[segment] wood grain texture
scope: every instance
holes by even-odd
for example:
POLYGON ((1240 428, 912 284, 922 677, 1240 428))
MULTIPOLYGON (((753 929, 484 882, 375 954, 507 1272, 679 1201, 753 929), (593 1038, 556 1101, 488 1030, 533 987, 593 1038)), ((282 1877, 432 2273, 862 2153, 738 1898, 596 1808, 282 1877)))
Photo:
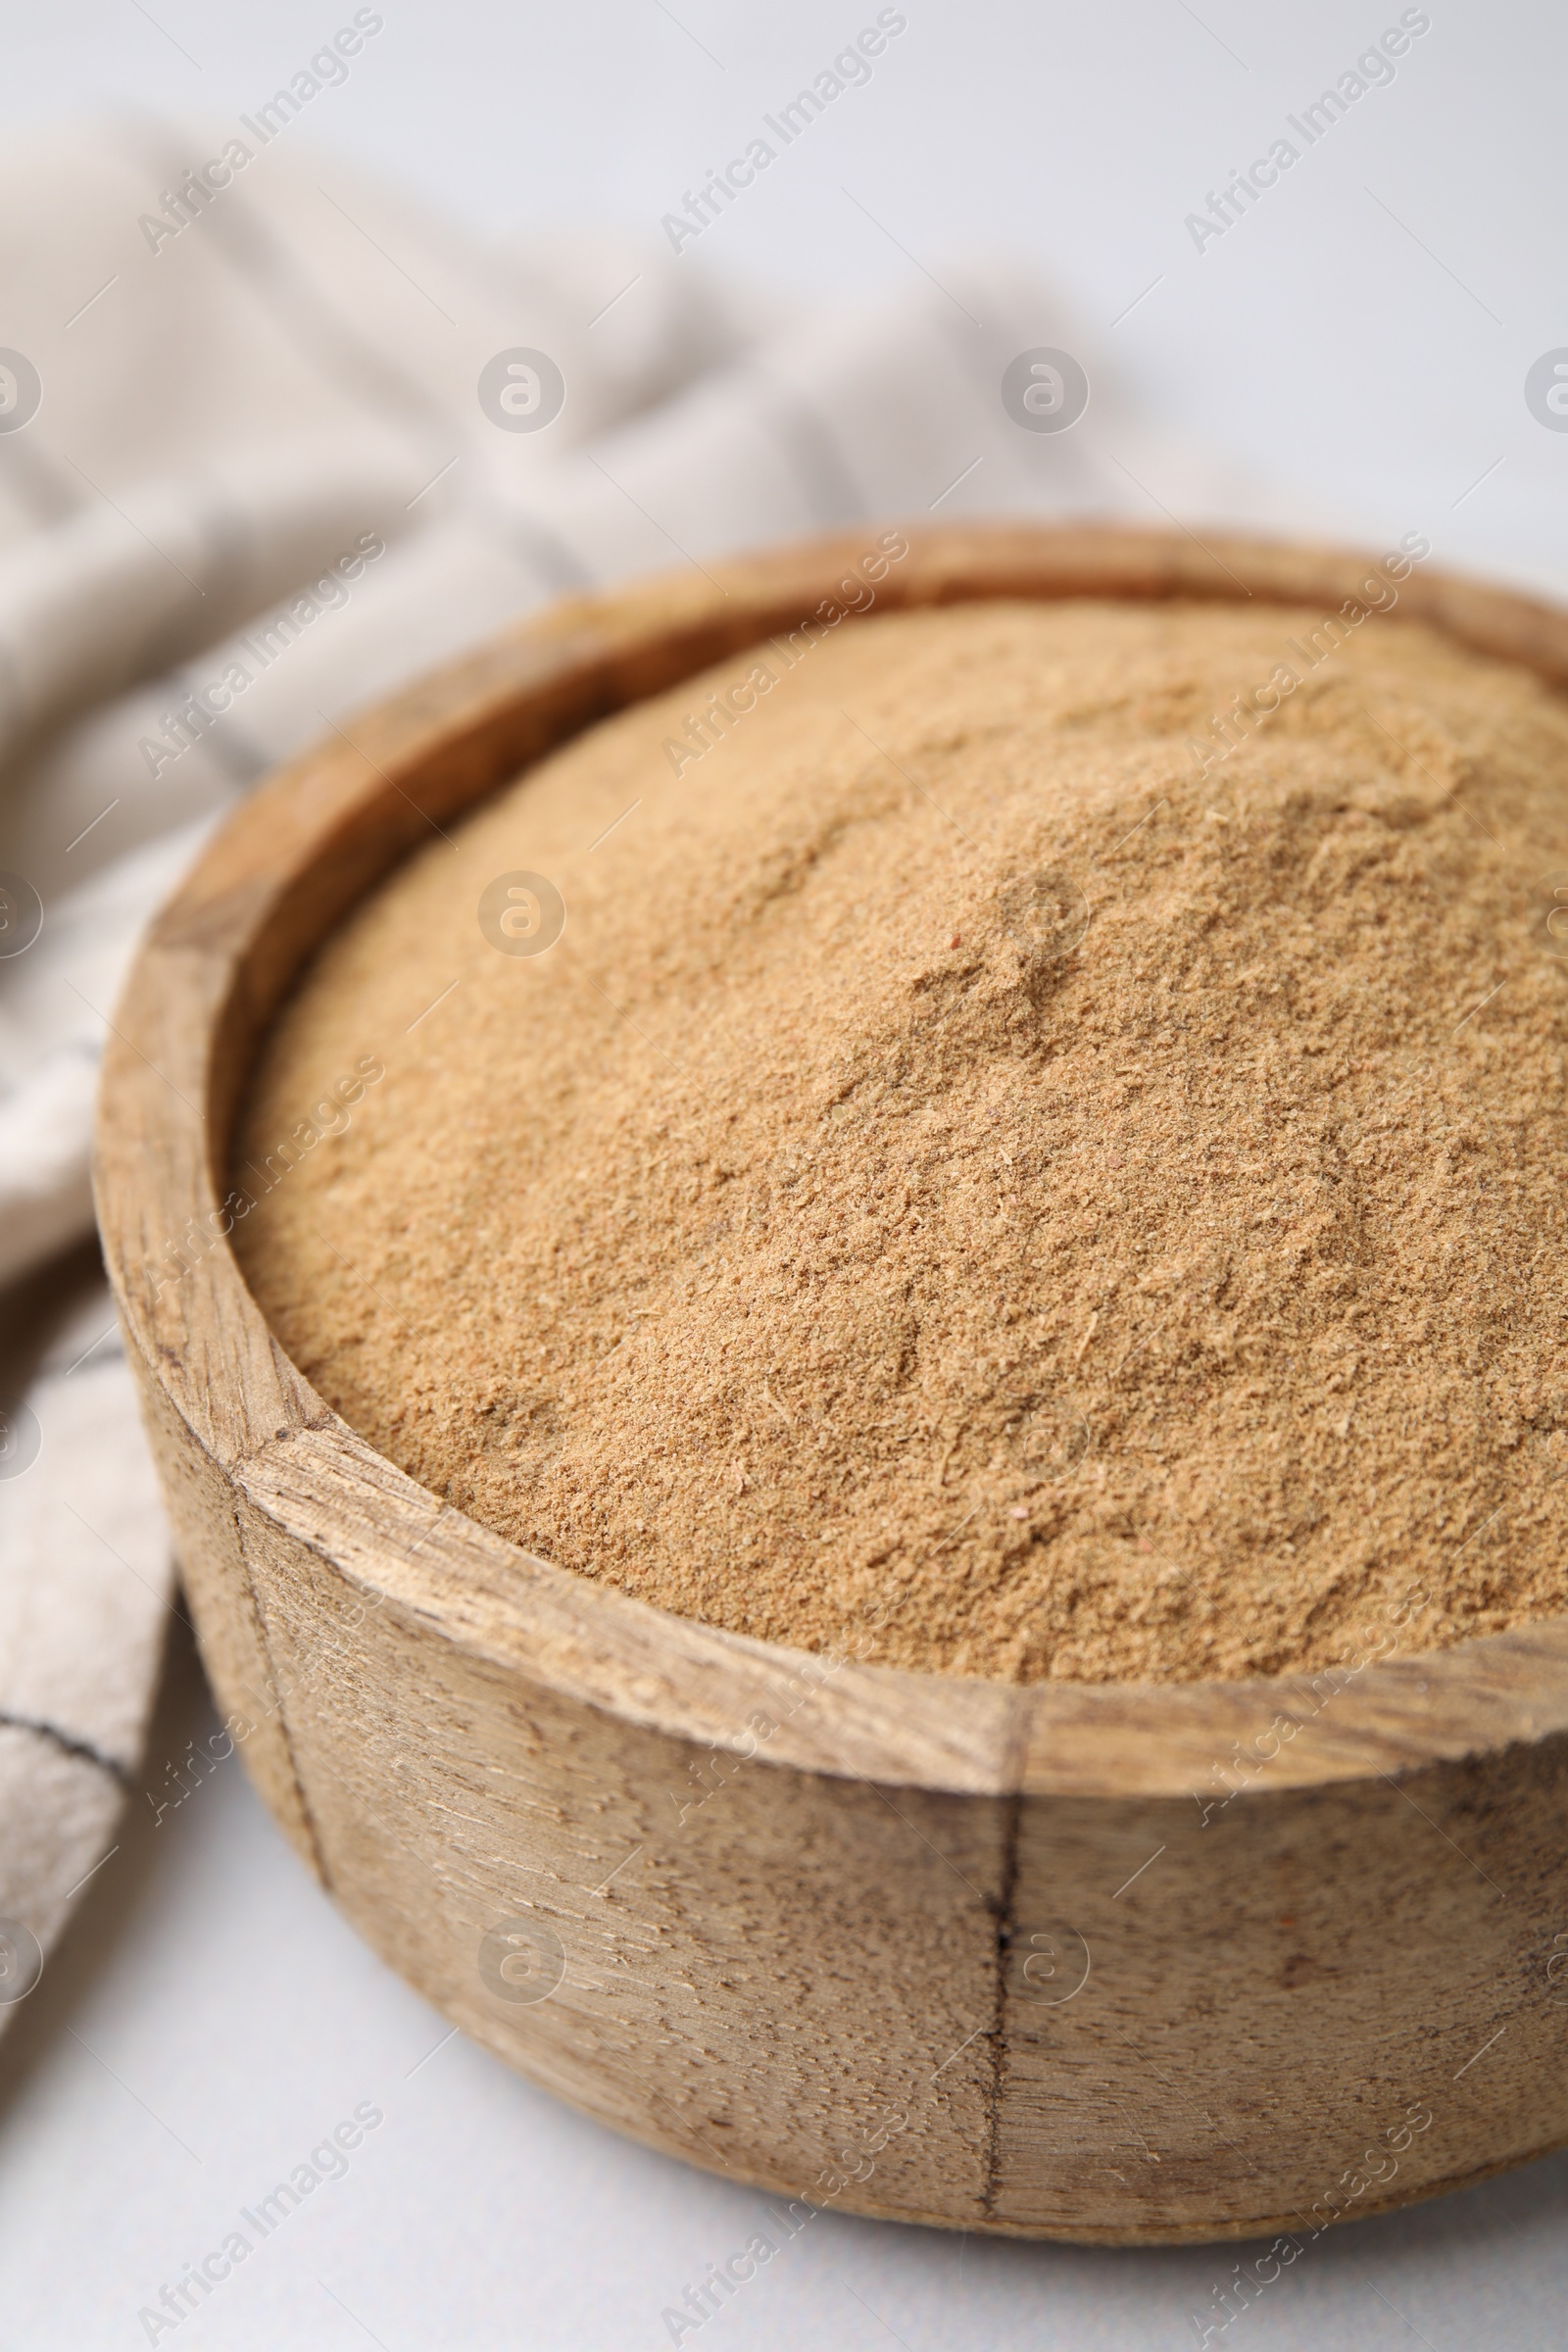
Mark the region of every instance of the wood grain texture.
MULTIPOLYGON (((310 950, 413 843, 592 720, 803 619, 862 551, 845 539, 562 607, 348 726, 247 802, 154 923, 128 984, 106 1059, 95 1177, 105 1247, 210 1673, 258 1786, 303 1856, 375 1948, 470 2034, 594 2116, 696 2163, 813 2204, 999 2231, 1140 2243, 1316 2229, 1469 2180, 1568 2140, 1568 1622, 1333 1671, 1228 1685, 1005 1687, 816 1658, 682 1621, 530 1556, 437 1501, 338 1420, 280 1351, 221 1235, 227 1133, 260 1036, 310 950), (485 1939, 512 1922, 564 1972, 544 1997, 513 1998, 485 1939), (165 1250, 206 1219, 177 1279, 165 1250)), ((1241 597, 1335 609, 1367 570, 1353 555, 1121 531, 1000 527, 922 535, 877 595, 878 612, 983 596, 1241 597)), ((1568 685, 1568 617, 1500 592, 1419 571, 1402 584, 1400 612, 1568 685)))

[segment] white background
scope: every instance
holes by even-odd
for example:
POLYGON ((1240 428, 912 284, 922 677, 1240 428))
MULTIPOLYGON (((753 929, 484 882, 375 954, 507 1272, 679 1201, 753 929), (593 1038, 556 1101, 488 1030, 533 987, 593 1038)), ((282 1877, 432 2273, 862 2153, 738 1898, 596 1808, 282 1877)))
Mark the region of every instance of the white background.
MULTIPOLYGON (((1364 541, 1425 529, 1437 561, 1568 589, 1563 492, 1568 444, 1525 410, 1525 368, 1568 336, 1561 127, 1568 14, 1431 0, 1432 29, 1235 230, 1197 253, 1183 220, 1398 17, 1397 6, 1324 0, 1310 11, 1176 0, 1078 8, 908 2, 909 26, 876 68, 702 240, 699 260, 770 299, 857 301, 967 252, 1021 254, 1060 289, 1092 368, 1115 371, 1146 414, 1245 463, 1260 482, 1250 514, 1303 514, 1364 541)), ((182 2347, 634 2347, 665 2344, 660 2309, 751 2234, 758 2199, 613 2138, 516 2080, 447 2028, 356 1941, 291 1857, 231 1762, 157 1827, 142 1795, 65 1945, 0 2052, 0 2351, 143 2343, 135 2313, 363 2099, 386 2122, 173 2339, 182 2347)), ((558 221, 646 234, 876 14, 874 5, 753 10, 702 0, 623 0, 546 11, 387 2, 385 28, 312 114, 313 136, 418 190, 472 234, 502 240, 558 221)), ((705 2349, 1178 2348, 1241 2249, 1114 2254, 985 2242, 822 2216, 702 2334, 705 2349)), ((1330 2234, 1218 2342, 1229 2351, 1559 2346, 1568 2292, 1568 2158, 1433 2206, 1330 2234)), ((0 115, 9 133, 124 108, 224 121, 263 102, 353 11, 324 0, 245 10, 193 0, 43 9, 9 26, 0 115)), ((151 1787, 209 1726, 199 1680, 180 1634, 148 1766, 151 1787)))
MULTIPOLYGON (((1545 432, 1525 410, 1522 379, 1535 357, 1568 341, 1562 181, 1568 15, 1544 0, 1431 0, 1432 28, 1235 228, 1198 253, 1183 221, 1399 17, 1401 0, 1319 0, 1309 11, 1213 0, 1118 0, 1089 8, 1049 0, 910 0, 908 31, 686 255, 755 286, 817 301, 909 285, 956 253, 1013 251, 1045 270, 1081 323, 1085 358, 1122 370, 1147 411, 1305 491, 1362 538, 1425 528, 1442 559, 1515 575, 1568 576, 1561 532, 1568 435, 1545 432)), ((414 188, 462 224, 497 240, 553 221, 660 236, 660 220, 876 15, 876 0, 801 0, 777 10, 676 0, 677 24, 659 0, 595 0, 573 7, 385 0, 385 28, 311 110, 310 134, 414 188)), ((62 4, 9 24, 0 120, 31 128, 98 108, 232 118, 258 106, 353 12, 353 0, 284 0, 262 11, 207 0, 153 0, 161 33, 131 0, 62 4)))

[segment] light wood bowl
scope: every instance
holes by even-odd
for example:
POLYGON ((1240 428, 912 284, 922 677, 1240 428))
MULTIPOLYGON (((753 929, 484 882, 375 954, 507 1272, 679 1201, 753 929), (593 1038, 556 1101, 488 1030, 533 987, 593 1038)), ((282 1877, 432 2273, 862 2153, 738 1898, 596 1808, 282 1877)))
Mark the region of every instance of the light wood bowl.
MULTIPOLYGON (((862 550, 848 538, 552 610, 310 752, 241 808, 151 928, 120 1007, 104 1072, 96 1180, 104 1243, 210 1677, 254 1780, 299 1852, 374 1948, 459 2026, 556 2093, 662 2151, 812 2205, 982 2230, 1134 2243, 1294 2232, 1465 2183, 1568 2142, 1568 1623, 1558 1621, 1341 1675, 1177 1686, 1006 1686, 816 1658, 682 1620, 528 1555, 416 1486, 329 1410, 271 1337, 221 1233, 229 1127, 262 1033, 317 943, 413 844, 592 721, 802 619, 862 550), (185 1235, 190 1271, 171 1281, 166 1245, 185 1235)), ((1113 531, 1002 526, 916 537, 878 594, 876 612, 982 597, 1252 598, 1335 610, 1366 570, 1345 555, 1113 531)), ((1399 612, 1568 681, 1568 617, 1422 568, 1403 584, 1399 612)))

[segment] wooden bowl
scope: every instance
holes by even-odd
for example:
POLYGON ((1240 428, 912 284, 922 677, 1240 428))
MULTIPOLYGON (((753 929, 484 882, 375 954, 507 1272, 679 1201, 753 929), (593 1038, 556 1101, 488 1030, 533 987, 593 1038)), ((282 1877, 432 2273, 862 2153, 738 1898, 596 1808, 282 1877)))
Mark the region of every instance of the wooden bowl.
MULTIPOLYGON (((259 1038, 311 950, 408 849, 569 735, 810 613, 862 550, 848 538, 556 609, 337 733, 246 802, 156 921, 134 966, 106 1056, 95 1179, 104 1243, 208 1668, 232 1739, 298 1851, 375 1948, 455 2023, 556 2093, 662 2150, 809 2205, 976 2230, 1127 2243, 1293 2233, 1248 2273, 1266 2283, 1321 2227, 1470 2181, 1568 2141, 1568 1622, 1322 1673, 1226 1684, 1011 1687, 817 1657, 705 1628, 531 1557, 420 1488, 327 1409, 271 1337, 224 1240, 226 1142, 259 1038)), ((1104 530, 999 527, 918 536, 878 592, 878 612, 981 597, 1253 598, 1336 610, 1366 570, 1343 554, 1104 530)), ((1512 596, 1417 571, 1399 606, 1479 650, 1568 681, 1568 618, 1512 596)))

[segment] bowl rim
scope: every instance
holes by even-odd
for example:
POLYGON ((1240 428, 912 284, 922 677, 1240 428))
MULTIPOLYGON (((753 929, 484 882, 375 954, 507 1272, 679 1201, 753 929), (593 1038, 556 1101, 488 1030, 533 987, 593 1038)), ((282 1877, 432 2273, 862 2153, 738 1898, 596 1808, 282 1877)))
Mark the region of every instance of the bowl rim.
MULTIPOLYGON (((868 548, 871 527, 554 605, 395 696, 372 705, 266 780, 220 827, 148 929, 126 979, 105 1050, 94 1150, 94 1188, 105 1257, 127 1346, 150 1405, 164 1400, 245 1507, 311 1553, 345 1626, 382 1610, 480 1664, 689 1742, 815 1774, 988 1797, 1034 1794, 1189 1798, 1211 1809, 1230 1795, 1392 1776, 1568 1732, 1568 1616, 1451 1644, 1247 1681, 1008 1684, 896 1668, 757 1640, 685 1618, 530 1554, 417 1485, 334 1413, 283 1352, 253 1298, 226 1235, 221 1177, 234 1111, 262 1034, 309 956, 336 921, 443 817, 456 814, 596 720, 817 615, 868 548), (194 1233, 193 1263, 171 1276, 166 1246, 194 1233)), ((875 591, 877 613, 985 598, 1243 601, 1339 608, 1367 576, 1371 558, 1340 549, 1108 525, 1005 522, 904 531, 907 552, 875 591)), ((1553 687, 1568 687, 1568 613, 1504 590, 1424 568, 1401 581, 1400 610, 1476 652, 1523 662, 1553 687)))

